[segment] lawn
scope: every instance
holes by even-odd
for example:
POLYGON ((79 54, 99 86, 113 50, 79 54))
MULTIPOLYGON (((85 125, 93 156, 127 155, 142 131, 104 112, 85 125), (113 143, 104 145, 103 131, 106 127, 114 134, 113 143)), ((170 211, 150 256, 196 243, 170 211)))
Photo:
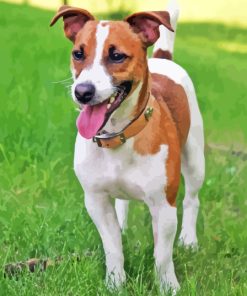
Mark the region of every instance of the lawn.
MULTIPOLYGON (((33 257, 54 259, 58 256, 64 258, 59 265, 48 268, 46 272, 24 273, 17 278, 0 277, 0 295, 111 295, 104 286, 104 259, 102 246, 98 234, 85 209, 83 202, 83 193, 73 171, 73 152, 76 133, 75 122, 77 114, 69 94, 70 77, 69 62, 71 44, 65 40, 60 26, 50 29, 48 25, 53 13, 33 8, 0 3, 0 33, 1 37, 0 56, 1 73, 0 86, 0 221, 0 264, 2 268, 6 263, 22 261, 33 257)), ((175 60, 187 69, 195 83, 201 110, 205 121, 207 170, 205 183, 200 195, 201 205, 198 222, 199 251, 195 253, 175 245, 174 258, 177 275, 181 284, 181 290, 177 295, 247 295, 247 233, 246 226, 247 204, 246 198, 247 156, 246 152, 247 140, 246 116, 247 108, 246 91, 246 31, 240 28, 208 23, 182 23, 177 29, 175 60)), ((132 203, 129 220, 130 227, 123 236, 125 259, 125 268, 128 275, 128 283, 119 295, 159 295, 153 272, 153 247, 150 218, 146 207, 139 203, 132 203)), ((183 194, 183 184, 178 196, 179 230, 181 226, 181 205, 183 194)))

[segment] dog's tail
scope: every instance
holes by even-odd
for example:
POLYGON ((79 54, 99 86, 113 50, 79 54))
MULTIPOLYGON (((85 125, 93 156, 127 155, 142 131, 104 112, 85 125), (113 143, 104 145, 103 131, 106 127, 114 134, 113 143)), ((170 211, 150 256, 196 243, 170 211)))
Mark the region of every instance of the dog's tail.
POLYGON ((159 27, 160 33, 160 37, 156 42, 154 45, 153 53, 153 57, 156 58, 160 58, 172 60, 173 58, 173 54, 175 38, 175 31, 177 26, 177 22, 179 15, 179 6, 177 0, 170 0, 168 4, 167 12, 168 11, 169 12, 171 25, 174 30, 174 32, 169 31, 167 28, 162 25, 159 27))

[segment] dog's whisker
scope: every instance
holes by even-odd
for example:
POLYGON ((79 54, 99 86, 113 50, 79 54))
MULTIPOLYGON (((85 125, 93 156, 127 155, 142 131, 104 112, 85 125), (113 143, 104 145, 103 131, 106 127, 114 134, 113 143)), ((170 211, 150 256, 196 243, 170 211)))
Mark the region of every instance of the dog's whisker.
POLYGON ((57 84, 62 84, 68 82, 68 81, 74 79, 71 77, 63 80, 57 81, 53 81, 50 83, 57 84))

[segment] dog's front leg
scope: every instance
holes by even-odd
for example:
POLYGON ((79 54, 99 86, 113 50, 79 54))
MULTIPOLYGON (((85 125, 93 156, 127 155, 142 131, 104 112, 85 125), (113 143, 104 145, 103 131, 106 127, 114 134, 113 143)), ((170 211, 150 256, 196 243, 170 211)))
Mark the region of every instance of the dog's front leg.
POLYGON ((126 277, 124 269, 124 258, 122 248, 121 230, 118 222, 115 210, 113 206, 109 197, 101 193, 93 193, 85 192, 85 205, 89 214, 91 218, 95 224, 101 237, 105 254, 106 262, 106 283, 109 289, 116 289, 120 287, 125 281, 126 277))
POLYGON ((152 222, 154 237, 154 254, 156 266, 157 273, 160 279, 161 287, 168 291, 171 288, 174 292, 179 289, 179 284, 176 277, 174 269, 173 259, 172 257, 174 240, 175 238, 177 226, 177 213, 176 208, 171 206, 167 202, 164 201, 150 205, 149 204, 149 208, 152 218, 152 222))

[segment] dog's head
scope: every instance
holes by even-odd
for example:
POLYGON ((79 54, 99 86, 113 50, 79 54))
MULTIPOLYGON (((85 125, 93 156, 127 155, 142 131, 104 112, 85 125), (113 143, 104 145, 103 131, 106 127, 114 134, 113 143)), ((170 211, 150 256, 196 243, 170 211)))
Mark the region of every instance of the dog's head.
POLYGON ((117 117, 125 117, 131 120, 135 112, 140 92, 144 83, 147 79, 148 72, 147 68, 146 51, 148 46, 153 45, 159 37, 159 25, 163 25, 172 30, 168 12, 142 12, 133 14, 127 17, 122 21, 97 21, 88 11, 78 8, 67 6, 62 6, 54 17, 51 22, 51 26, 54 25, 59 18, 63 17, 65 36, 73 42, 73 48, 71 58, 71 68, 74 80, 72 87, 72 95, 75 102, 83 105, 83 110, 77 122, 80 133, 86 138, 91 138, 97 134, 106 125, 110 118, 114 119, 113 113, 116 120, 116 112, 121 106, 122 110, 117 117))

